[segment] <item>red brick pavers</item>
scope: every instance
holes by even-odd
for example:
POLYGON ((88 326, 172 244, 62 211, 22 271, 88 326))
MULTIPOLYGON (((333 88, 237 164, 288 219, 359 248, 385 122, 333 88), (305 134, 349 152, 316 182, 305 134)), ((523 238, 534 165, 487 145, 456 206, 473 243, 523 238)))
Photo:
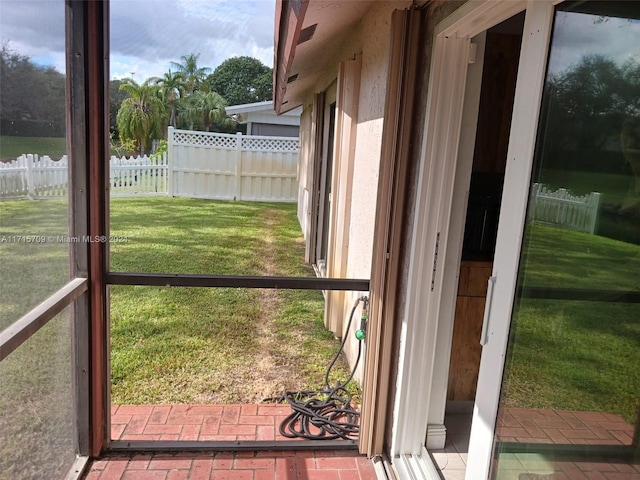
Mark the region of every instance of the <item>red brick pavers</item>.
POLYGON ((375 480, 376 476, 372 462, 354 451, 278 451, 276 452, 261 452, 150 454, 113 455, 94 461, 83 478, 87 480, 375 480))
MULTIPOLYGON (((545 409, 504 408, 499 412, 497 424, 497 434, 499 442, 516 443, 562 445, 583 445, 628 446, 632 444, 634 427, 625 422, 621 417, 611 414, 598 412, 585 412, 545 409)), ((522 475, 527 472, 534 475, 528 478, 550 480, 640 480, 640 465, 614 458, 609 461, 599 461, 595 459, 588 461, 581 460, 571 461, 568 456, 566 461, 561 461, 550 451, 547 455, 527 454, 500 454, 501 471, 498 478, 523 480, 522 475)))
POLYGON ((131 405, 111 406, 111 439, 117 441, 137 440, 142 441, 229 441, 287 441, 292 439, 279 435, 279 427, 283 419, 292 412, 288 405, 271 404, 221 405, 131 405))
POLYGON ((628 424, 620 417, 612 414, 596 412, 585 412, 543 409, 505 408, 500 411, 497 422, 497 432, 498 440, 502 442, 533 443, 591 445, 631 445, 634 433, 634 427, 628 424))

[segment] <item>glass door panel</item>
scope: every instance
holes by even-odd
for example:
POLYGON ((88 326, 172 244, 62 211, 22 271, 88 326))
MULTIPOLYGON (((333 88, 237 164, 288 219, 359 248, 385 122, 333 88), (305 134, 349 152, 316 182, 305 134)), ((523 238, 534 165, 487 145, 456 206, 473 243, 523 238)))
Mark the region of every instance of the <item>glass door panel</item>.
POLYGON ((640 281, 640 39, 640 4, 633 2, 566 2, 556 11, 536 149, 525 230, 496 430, 491 478, 526 480, 534 479, 587 478, 606 478, 607 472, 640 476, 640 281))

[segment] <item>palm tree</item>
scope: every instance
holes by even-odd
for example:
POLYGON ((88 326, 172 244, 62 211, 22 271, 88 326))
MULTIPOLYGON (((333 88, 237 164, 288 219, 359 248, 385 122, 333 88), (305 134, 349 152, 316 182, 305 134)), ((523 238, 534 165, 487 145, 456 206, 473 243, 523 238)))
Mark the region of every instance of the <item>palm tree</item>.
POLYGON ((191 120, 200 120, 204 127, 205 131, 209 132, 213 126, 226 127, 235 125, 235 122, 227 116, 225 108, 227 104, 223 97, 216 92, 210 91, 211 92, 197 91, 189 97, 187 113, 191 120))
POLYGON ((151 136, 158 138, 162 135, 162 120, 166 108, 161 99, 159 87, 149 79, 139 85, 133 79, 126 79, 119 87, 129 95, 122 103, 117 115, 116 120, 121 138, 135 140, 139 148, 139 153, 143 154, 151 136))
POLYGON ((163 101, 168 107, 170 111, 169 114, 168 125, 175 127, 177 122, 176 114, 177 110, 176 105, 181 96, 181 92, 184 88, 184 79, 182 73, 174 73, 170 70, 161 77, 155 77, 151 79, 154 83, 160 87, 160 95, 163 101))
POLYGON ((211 72, 211 68, 205 67, 198 67, 197 62, 200 54, 191 54, 180 56, 182 63, 176 62, 171 62, 171 66, 176 69, 178 73, 182 75, 184 80, 184 93, 189 94, 193 93, 199 89, 205 79, 207 74, 211 72))

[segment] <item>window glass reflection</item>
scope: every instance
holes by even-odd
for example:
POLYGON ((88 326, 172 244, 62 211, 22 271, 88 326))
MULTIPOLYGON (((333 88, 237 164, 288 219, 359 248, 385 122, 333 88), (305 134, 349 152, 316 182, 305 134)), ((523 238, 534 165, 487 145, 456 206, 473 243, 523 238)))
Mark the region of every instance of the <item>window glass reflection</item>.
POLYGON ((640 27, 638 4, 630 2, 571 2, 556 13, 547 74, 520 268, 518 296, 515 303, 496 434, 496 454, 492 478, 508 479, 572 477, 571 468, 587 472, 592 462, 600 462, 603 471, 624 472, 637 463, 640 396, 640 172, 640 27))
POLYGON ((68 200, 68 167, 65 116, 65 59, 64 2, 18 1, 1 1, 0 6, 0 28, 2 32, 2 43, 0 47, 0 283, 0 330, 8 326, 68 282, 70 275, 69 257, 68 200))

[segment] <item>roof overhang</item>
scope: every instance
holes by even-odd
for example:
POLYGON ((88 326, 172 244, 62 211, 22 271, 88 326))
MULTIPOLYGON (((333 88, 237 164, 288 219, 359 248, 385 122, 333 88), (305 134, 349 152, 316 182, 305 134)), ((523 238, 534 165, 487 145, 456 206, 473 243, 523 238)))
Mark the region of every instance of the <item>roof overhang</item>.
POLYGON ((278 113, 284 112, 303 104, 309 93, 320 78, 341 59, 336 59, 336 53, 363 16, 376 0, 276 0, 276 7, 274 81, 274 106, 278 113))
MULTIPOLYGON (((242 124, 247 123, 252 115, 259 114, 276 115, 273 101, 267 101, 229 106, 225 107, 226 114, 236 121, 237 123, 242 124)), ((302 112, 302 107, 293 109, 282 114, 283 116, 299 117, 302 112)))

